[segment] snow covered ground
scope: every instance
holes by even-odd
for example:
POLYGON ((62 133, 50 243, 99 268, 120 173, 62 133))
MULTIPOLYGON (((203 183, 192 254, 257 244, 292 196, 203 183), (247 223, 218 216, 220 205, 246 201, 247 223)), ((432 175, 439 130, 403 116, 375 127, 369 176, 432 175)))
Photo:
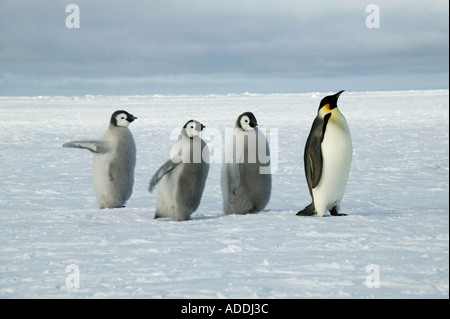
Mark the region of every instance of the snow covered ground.
POLYGON ((303 170, 303 149, 321 97, 335 92, 301 94, 180 96, 0 97, 0 186, 0 298, 449 298, 449 90, 431 91, 371 92, 344 92, 338 105, 346 117, 353 137, 354 155, 347 189, 342 205, 346 217, 299 217, 294 214, 310 202, 303 170), (166 158, 174 141, 170 135, 192 117, 207 125, 203 134, 218 156, 223 150, 225 129, 232 128, 237 116, 244 111, 253 111, 260 126, 272 133, 271 147, 278 157, 271 199, 265 211, 254 215, 223 216, 219 179, 221 163, 212 163, 201 205, 190 221, 153 220, 157 195, 146 192, 149 179, 166 158), (129 126, 138 147, 134 192, 126 208, 99 210, 95 201, 91 174, 92 154, 84 150, 62 148, 64 142, 77 139, 100 138, 106 129, 112 112, 123 108, 139 118, 129 126))

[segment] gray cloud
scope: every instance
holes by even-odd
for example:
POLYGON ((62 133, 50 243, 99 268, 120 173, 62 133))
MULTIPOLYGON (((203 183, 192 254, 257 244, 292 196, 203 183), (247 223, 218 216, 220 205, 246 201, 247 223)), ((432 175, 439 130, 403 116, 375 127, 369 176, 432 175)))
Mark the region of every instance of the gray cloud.
MULTIPOLYGON (((80 7, 81 29, 67 29, 65 25, 65 6, 71 2, 51 0, 35 1, 0 0, 0 80, 3 85, 0 94, 8 95, 6 91, 23 80, 33 86, 46 81, 48 88, 62 89, 63 83, 83 86, 83 82, 101 87, 101 83, 131 82, 146 87, 150 84, 178 88, 189 80, 203 85, 217 79, 217 85, 233 85, 232 79, 240 78, 241 85, 257 88, 262 79, 272 79, 279 84, 317 78, 352 78, 356 76, 404 76, 408 74, 448 74, 448 2, 439 0, 429 1, 379 1, 381 24, 379 29, 368 29, 365 24, 367 3, 359 1, 318 1, 313 4, 301 1, 236 0, 226 1, 211 0, 143 1, 102 1, 73 0, 80 7)), ((441 86, 449 86, 445 80, 441 86)))

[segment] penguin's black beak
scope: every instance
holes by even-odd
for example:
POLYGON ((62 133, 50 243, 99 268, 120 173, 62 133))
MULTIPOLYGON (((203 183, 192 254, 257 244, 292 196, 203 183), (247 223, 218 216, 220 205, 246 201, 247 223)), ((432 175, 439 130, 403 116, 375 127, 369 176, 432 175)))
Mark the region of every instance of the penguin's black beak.
POLYGON ((204 126, 202 123, 201 126, 201 131, 205 128, 207 127, 205 126, 204 126))
POLYGON ((132 122, 136 119, 138 118, 136 117, 131 114, 130 113, 127 117, 127 121, 131 123, 132 122))
POLYGON ((346 91, 344 90, 342 90, 337 93, 335 95, 336 101, 338 99, 341 94, 342 93, 346 91))

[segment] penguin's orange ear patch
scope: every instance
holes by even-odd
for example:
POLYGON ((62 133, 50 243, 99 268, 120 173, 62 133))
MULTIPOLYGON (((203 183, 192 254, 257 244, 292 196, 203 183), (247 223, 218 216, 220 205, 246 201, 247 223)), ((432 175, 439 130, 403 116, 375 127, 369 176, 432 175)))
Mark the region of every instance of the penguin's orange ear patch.
POLYGON ((330 111, 330 105, 328 102, 327 104, 323 106, 323 109, 327 111, 327 112, 330 111))

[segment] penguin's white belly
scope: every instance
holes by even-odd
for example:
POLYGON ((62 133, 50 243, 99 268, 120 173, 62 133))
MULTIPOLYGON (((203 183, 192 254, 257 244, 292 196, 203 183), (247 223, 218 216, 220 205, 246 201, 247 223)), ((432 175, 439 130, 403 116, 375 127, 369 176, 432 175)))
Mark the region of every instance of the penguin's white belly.
POLYGON ((159 183, 159 191, 157 203, 157 211, 160 217, 171 217, 172 212, 176 211, 175 192, 175 178, 178 174, 178 167, 175 167, 172 172, 168 173, 164 175, 159 183))
POLYGON ((177 220, 181 221, 190 219, 190 215, 197 209, 200 203, 204 188, 210 164, 202 163, 193 164, 189 163, 181 163, 168 173, 164 175, 159 184, 159 190, 156 213, 158 217, 169 217, 173 220, 177 220))
POLYGON ((117 192, 112 189, 112 185, 109 174, 109 169, 112 155, 113 154, 109 153, 104 154, 94 155, 93 168, 93 172, 94 188, 97 201, 99 204, 100 208, 106 208, 111 206, 111 202, 116 202, 117 192))
POLYGON ((331 210, 334 206, 338 210, 344 194, 350 169, 352 157, 352 145, 350 133, 347 127, 343 127, 330 121, 327 126, 323 141, 321 146, 322 152, 322 160, 323 162, 321 178, 319 184, 312 190, 316 212, 319 216, 323 216, 327 210, 331 210))
POLYGON ((263 210, 269 201, 271 192, 270 158, 266 158, 269 147, 265 135, 260 131, 256 129, 251 131, 243 131, 240 129, 235 129, 234 134, 234 140, 228 145, 221 175, 221 187, 223 199, 223 209, 226 214, 243 214, 257 212, 263 210), (259 149, 264 146, 263 152, 259 149), (261 157, 263 153, 266 157, 261 157), (247 137, 247 143, 244 142, 247 137))
MULTIPOLYGON (((131 195, 134 181, 134 177, 133 175, 134 169, 129 171, 117 163, 116 158, 116 154, 113 152, 106 152, 108 153, 95 155, 93 163, 93 175, 95 195, 100 208, 114 208, 123 206, 131 195)), ((130 167, 134 167, 131 164, 130 167)))

